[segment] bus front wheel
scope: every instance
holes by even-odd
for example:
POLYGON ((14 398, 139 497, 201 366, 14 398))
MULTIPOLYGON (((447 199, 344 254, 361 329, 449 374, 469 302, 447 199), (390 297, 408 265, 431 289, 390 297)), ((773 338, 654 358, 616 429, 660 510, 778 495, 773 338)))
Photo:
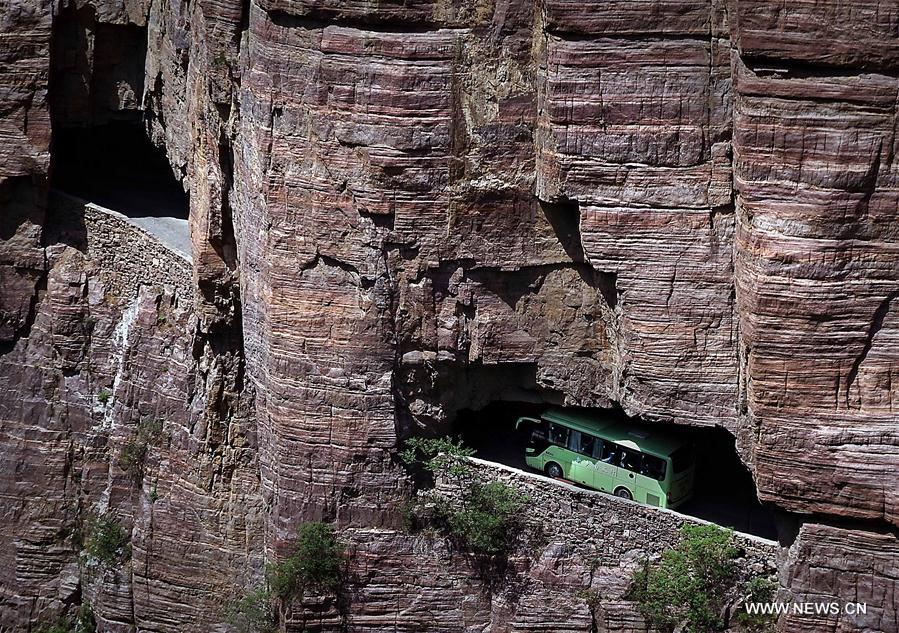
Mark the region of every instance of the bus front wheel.
POLYGON ((625 499, 629 500, 633 499, 631 492, 627 488, 619 487, 614 492, 615 496, 625 499))
POLYGON ((557 463, 551 462, 545 467, 545 471, 548 476, 555 479, 560 479, 564 477, 563 469, 557 463))

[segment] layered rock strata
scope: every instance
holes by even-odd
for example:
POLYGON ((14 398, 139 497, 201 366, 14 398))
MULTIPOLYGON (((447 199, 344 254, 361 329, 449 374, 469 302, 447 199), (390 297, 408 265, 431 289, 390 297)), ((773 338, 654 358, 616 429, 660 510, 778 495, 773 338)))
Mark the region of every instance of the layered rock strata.
MULTIPOLYGON (((581 604, 566 614, 541 612, 539 605, 574 585, 539 584, 515 606, 487 595, 465 571, 396 600, 396 581, 431 562, 443 545, 415 543, 396 527, 409 484, 392 456, 404 436, 448 430, 457 411, 502 398, 617 408, 659 423, 726 427, 766 502, 793 515, 799 535, 784 531, 780 583, 797 597, 877 602, 867 618, 786 619, 784 631, 895 630, 897 492, 896 313, 899 273, 896 150, 898 13, 890 1, 650 0, 643 2, 354 2, 296 0, 13 2, 0 6, 0 228, 0 342, 2 494, 0 626, 23 627, 88 600, 104 630, 208 630, 222 627, 221 597, 258 583, 264 562, 283 553, 298 522, 318 517, 337 522, 367 589, 351 608, 361 628, 454 630, 457 623, 506 630, 592 629, 581 604), (178 284, 147 268, 118 270, 114 254, 90 249, 91 222, 47 220, 51 119, 55 128, 140 120, 190 194, 193 267, 171 262, 178 284), (81 566, 72 532, 92 513, 114 511, 131 534, 134 559, 118 572, 94 577, 81 566), (165 444, 154 451, 138 486, 116 464, 143 417, 164 419, 165 444), (110 406, 96 402, 100 387, 112 390, 110 406)), ((640 630, 626 604, 596 630, 640 630)), ((604 576, 593 583, 616 596, 622 579, 604 576)), ((340 621, 325 613, 317 628, 331 631, 340 621)))

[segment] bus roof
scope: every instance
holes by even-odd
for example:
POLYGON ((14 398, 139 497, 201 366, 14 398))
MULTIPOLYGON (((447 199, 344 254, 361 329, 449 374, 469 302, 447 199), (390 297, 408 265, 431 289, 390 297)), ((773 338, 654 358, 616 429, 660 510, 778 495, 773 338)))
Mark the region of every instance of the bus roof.
POLYGON ((681 438, 638 423, 624 423, 609 419, 604 420, 598 416, 555 409, 549 409, 541 416, 548 421, 560 423, 580 431, 592 434, 627 447, 659 456, 668 457, 677 449, 690 443, 681 438))

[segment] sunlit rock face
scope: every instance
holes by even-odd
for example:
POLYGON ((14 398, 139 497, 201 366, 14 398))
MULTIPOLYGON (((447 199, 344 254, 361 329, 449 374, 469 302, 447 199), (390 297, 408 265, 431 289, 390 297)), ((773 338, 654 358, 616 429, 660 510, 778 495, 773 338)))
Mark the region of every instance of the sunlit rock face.
MULTIPOLYGON (((780 582, 797 595, 854 599, 869 590, 880 611, 866 620, 835 619, 808 630, 896 630, 895 559, 899 472, 899 172, 895 166, 899 14, 891 1, 680 0, 583 2, 260 0, 53 3, 15 0, 0 7, 0 294, 1 488, 0 626, 21 626, 89 599, 104 630, 209 630, 223 621, 221 600, 260 580, 263 561, 282 551, 299 521, 324 517, 344 529, 368 584, 348 615, 382 630, 554 627, 539 617, 540 590, 488 599, 450 560, 427 558, 435 550, 396 531, 408 485, 394 458, 396 444, 412 432, 446 430, 457 410, 505 398, 613 408, 662 423, 725 427, 732 433, 765 501, 797 515, 816 515, 796 535, 786 534, 780 582), (126 291, 65 213, 47 218, 52 129, 139 120, 190 194, 191 292, 156 277, 126 291), (98 578, 80 565, 72 534, 90 513, 115 511, 133 535, 132 574, 98 578), (169 436, 138 486, 121 472, 117 457, 142 417, 165 417, 169 436), (113 406, 98 407, 96 393, 117 383, 113 406)), ((638 629, 640 620, 620 604, 600 625, 573 606, 571 630, 638 629)), ((554 578, 553 592, 576 591, 582 578, 554 578)), ((337 613, 325 613, 322 628, 338 627, 337 613)))
POLYGON ((757 472, 761 493, 791 510, 853 516, 897 524, 897 486, 881 484, 895 480, 899 469, 895 375, 897 364, 899 242, 899 167, 894 163, 897 66, 896 12, 874 3, 826 2, 827 20, 805 7, 792 13, 740 3, 739 21, 743 55, 734 60, 734 177, 739 215, 736 250, 738 307, 749 416, 758 430, 757 472), (793 24, 808 24, 798 33, 790 33, 793 24))

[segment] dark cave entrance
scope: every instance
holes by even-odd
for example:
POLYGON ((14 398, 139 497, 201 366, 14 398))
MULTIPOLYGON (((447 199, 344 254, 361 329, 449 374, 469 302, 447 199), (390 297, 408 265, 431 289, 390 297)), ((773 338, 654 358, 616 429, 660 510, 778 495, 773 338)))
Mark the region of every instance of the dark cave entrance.
MULTIPOLYGON (((92 7, 69 5, 60 10, 53 27, 49 97, 52 126, 50 185, 52 190, 124 215, 168 247, 189 257, 191 252, 188 227, 189 199, 165 152, 151 141, 147 132, 144 87, 148 32, 147 27, 133 24, 111 24, 101 21, 92 7)), ((58 233, 83 244, 83 227, 68 203, 51 205, 50 211, 59 226, 58 233)))
MULTIPOLYGON (((733 437, 726 430, 718 428, 691 428, 679 427, 674 432, 689 439, 696 448, 696 473, 693 498, 678 508, 678 512, 761 537, 775 539, 778 535, 774 511, 759 502, 751 474, 738 458, 733 437)), ((476 451, 476 457, 500 463, 523 470, 529 470, 524 460, 529 430, 515 430, 515 422, 519 416, 538 417, 548 405, 517 401, 495 401, 478 410, 466 409, 459 411, 452 425, 451 434, 459 437, 476 451)), ((621 422, 629 421, 627 416, 619 410, 596 409, 591 411, 621 422)), ((671 428, 666 424, 665 432, 672 432, 671 428)))
MULTIPOLYGON (((189 224, 190 199, 174 175, 164 151, 156 147, 148 138, 141 121, 115 120, 100 125, 56 128, 53 133, 50 184, 52 190, 74 198, 79 208, 85 201, 126 216, 129 222, 147 232, 172 251, 190 260, 192 252, 189 224)), ((52 203, 57 198, 51 197, 50 212, 56 222, 58 237, 82 248, 85 244, 83 221, 62 198, 59 205, 52 203)))
POLYGON ((134 218, 173 218, 187 220, 189 212, 189 197, 173 174, 166 155, 148 139, 142 124, 138 121, 112 121, 102 125, 58 129, 54 131, 52 156, 51 187, 134 218))

